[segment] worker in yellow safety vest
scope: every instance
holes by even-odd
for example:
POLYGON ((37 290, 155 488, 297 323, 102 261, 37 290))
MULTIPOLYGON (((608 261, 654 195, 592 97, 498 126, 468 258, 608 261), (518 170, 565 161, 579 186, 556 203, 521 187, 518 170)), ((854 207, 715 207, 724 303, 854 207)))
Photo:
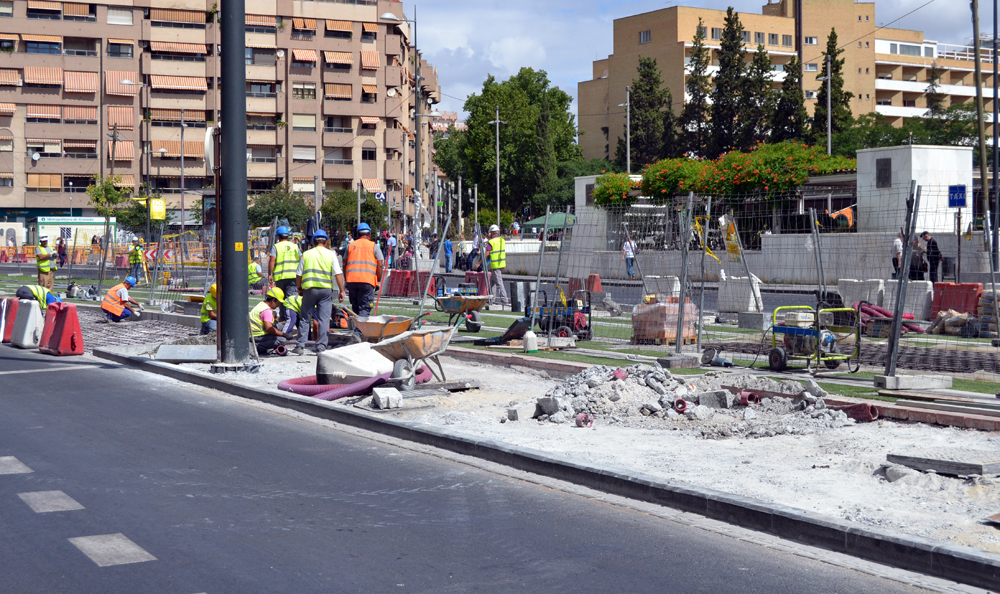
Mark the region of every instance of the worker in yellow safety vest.
POLYGON ((500 228, 496 225, 491 225, 489 232, 490 239, 484 244, 485 254, 484 260, 489 263, 488 269, 490 292, 494 298, 504 305, 510 304, 504 285, 502 273, 506 266, 506 243, 504 238, 500 236, 500 228))
MULTIPOLYGON (((296 244, 289 240, 290 231, 287 226, 281 225, 276 230, 276 236, 278 240, 270 251, 268 267, 268 277, 273 284, 284 292, 287 301, 289 297, 297 294, 295 275, 297 266, 301 258, 301 252, 296 244)), ((281 319, 288 319, 286 303, 281 305, 281 319)))
POLYGON ((48 236, 41 236, 39 239, 39 244, 36 248, 35 253, 38 284, 50 290, 54 289, 54 272, 57 268, 57 254, 56 250, 48 247, 48 236))
POLYGON ((334 280, 336 280, 339 301, 343 303, 345 291, 344 279, 338 258, 327 246, 329 238, 325 231, 319 230, 312 237, 314 247, 303 254, 296 271, 296 284, 302 296, 301 313, 297 322, 298 332, 296 347, 291 353, 298 355, 304 354, 310 322, 314 317, 318 319, 320 331, 316 339, 315 349, 317 353, 325 351, 328 345, 328 331, 333 308, 334 292, 334 280))
POLYGON ((357 228, 354 241, 349 244, 344 267, 346 285, 352 308, 357 316, 362 317, 369 316, 376 297, 376 289, 381 278, 384 265, 384 257, 378 244, 371 240, 371 229, 367 223, 361 223, 357 228))
POLYGON ((128 292, 136 283, 136 279, 131 276, 127 276, 123 282, 110 288, 102 302, 102 309, 106 314, 107 319, 116 323, 133 315, 138 318, 143 308, 140 304, 129 296, 128 292))
POLYGON ((54 303, 61 303, 61 299, 44 287, 37 285, 29 285, 18 288, 15 294, 17 299, 24 299, 37 301, 44 312, 48 305, 54 303))
POLYGON ((201 327, 200 334, 205 335, 213 331, 217 330, 218 308, 217 303, 217 284, 213 283, 210 288, 209 292, 204 298, 200 312, 201 327))
POLYGON ((274 349, 287 343, 287 339, 284 334, 275 324, 276 320, 275 311, 284 300, 284 293, 275 286, 267 290, 263 301, 253 308, 249 315, 249 320, 251 332, 258 354, 267 354, 274 349))
POLYGON ((263 281, 263 272, 259 263, 255 261, 251 261, 248 265, 248 284, 251 289, 259 289, 263 288, 262 279, 263 281))
POLYGON ((129 248, 128 253, 130 268, 129 274, 137 279, 144 278, 143 269, 143 264, 144 252, 139 238, 135 238, 129 248))

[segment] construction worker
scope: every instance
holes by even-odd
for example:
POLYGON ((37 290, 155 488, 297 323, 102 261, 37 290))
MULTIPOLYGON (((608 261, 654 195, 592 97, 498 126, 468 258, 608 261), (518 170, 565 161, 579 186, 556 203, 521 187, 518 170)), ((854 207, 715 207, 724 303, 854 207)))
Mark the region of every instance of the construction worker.
POLYGON ((276 320, 275 311, 284 300, 284 294, 282 290, 276 287, 272 287, 265 292, 264 300, 251 310, 249 317, 251 331, 258 354, 263 355, 274 349, 287 343, 287 339, 284 334, 275 324, 276 320))
MULTIPOLYGON (((287 226, 279 226, 276 230, 277 241, 270 251, 268 267, 268 278, 286 294, 286 303, 289 297, 297 294, 297 290, 295 277, 297 265, 301 258, 301 252, 296 244, 289 240, 290 231, 287 226)), ((281 319, 288 319, 287 304, 282 304, 281 311, 281 319)))
POLYGON ((36 300, 44 311, 50 303, 61 303, 61 299, 46 288, 38 285, 21 286, 17 291, 15 295, 17 299, 36 300))
POLYGON ((334 292, 334 279, 336 279, 338 301, 343 303, 345 291, 344 279, 337 256, 327 246, 329 238, 325 231, 319 230, 313 236, 314 247, 304 253, 296 271, 296 284, 302 297, 301 312, 298 321, 298 336, 293 354, 304 355, 310 321, 316 317, 321 331, 317 335, 315 349, 317 353, 325 351, 328 345, 328 331, 333 306, 334 292))
POLYGON ((354 241, 349 244, 344 267, 346 284, 351 306, 356 315, 360 317, 368 317, 376 297, 376 289, 381 278, 384 265, 384 257, 381 250, 377 244, 371 240, 371 230, 368 224, 362 222, 357 228, 354 241))
POLYGON ((210 288, 208 293, 204 298, 200 313, 201 326, 200 335, 206 335, 213 331, 217 330, 218 309, 217 302, 217 284, 213 283, 210 288))
POLYGON ((36 248, 35 253, 37 272, 37 280, 39 285, 51 290, 54 288, 54 272, 57 268, 57 253, 55 249, 48 248, 48 236, 41 236, 39 239, 39 244, 36 248))
POLYGON ((263 272, 259 263, 255 260, 248 263, 248 284, 251 289, 263 289, 263 272))
MULTIPOLYGON (((287 314, 287 319, 282 330, 286 337, 290 337, 292 333, 297 327, 297 323, 302 314, 302 297, 294 294, 290 296, 287 296, 283 304, 287 314)), ((310 323, 314 333, 318 335, 318 322, 314 317, 310 323)))
POLYGON ((134 277, 137 279, 144 276, 143 263, 144 252, 139 238, 134 238, 128 252, 130 268, 129 275, 134 277))
POLYGON ((129 296, 128 292, 136 283, 136 279, 131 276, 127 276, 123 282, 112 287, 105 296, 102 303, 102 309, 105 311, 107 319, 116 323, 133 315, 139 318, 139 312, 142 311, 142 306, 136 301, 129 296))
POLYGON ((491 225, 489 229, 490 239, 484 243, 484 262, 488 262, 490 291, 494 298, 504 305, 509 304, 509 300, 503 282, 502 271, 506 266, 506 243, 504 238, 500 236, 500 228, 496 225, 491 225))

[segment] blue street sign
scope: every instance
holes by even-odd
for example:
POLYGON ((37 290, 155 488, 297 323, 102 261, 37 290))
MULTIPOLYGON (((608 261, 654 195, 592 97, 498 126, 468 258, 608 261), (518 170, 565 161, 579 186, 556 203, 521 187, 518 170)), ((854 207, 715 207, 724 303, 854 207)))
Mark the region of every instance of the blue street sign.
POLYGON ((376 199, 379 201, 384 203, 386 200, 386 193, 384 192, 379 192, 375 194, 376 199))
POLYGON ((953 185, 949 187, 949 193, 948 197, 949 207, 954 208, 964 208, 967 206, 966 199, 966 185, 953 185))

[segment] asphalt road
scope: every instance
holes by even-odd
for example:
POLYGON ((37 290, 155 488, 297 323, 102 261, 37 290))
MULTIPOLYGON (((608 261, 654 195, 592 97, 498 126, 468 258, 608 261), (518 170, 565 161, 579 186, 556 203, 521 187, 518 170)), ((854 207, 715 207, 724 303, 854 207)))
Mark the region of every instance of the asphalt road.
POLYGON ((56 359, 1 346, 0 354, 0 593, 142 593, 519 592, 645 592, 888 593, 916 591, 899 583, 742 541, 629 509, 355 435, 89 358, 56 359), (33 507, 76 510, 35 512, 33 507))

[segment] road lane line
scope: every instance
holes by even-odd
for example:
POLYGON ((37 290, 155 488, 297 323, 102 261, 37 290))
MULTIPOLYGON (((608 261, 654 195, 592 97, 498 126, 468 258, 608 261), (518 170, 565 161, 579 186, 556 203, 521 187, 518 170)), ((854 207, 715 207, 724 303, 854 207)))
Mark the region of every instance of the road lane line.
POLYGON ((75 365, 73 366, 67 366, 36 369, 26 370, 0 371, 0 376, 5 375, 24 374, 71 370, 78 370, 88 368, 97 368, 101 366, 97 365, 75 365))
POLYGON ((4 457, 0 457, 0 475, 13 474, 20 474, 33 473, 33 470, 28 467, 12 456, 6 456, 4 457))
POLYGON ((83 506, 63 492, 59 490, 49 491, 18 493, 18 495, 31 509, 37 513, 41 513, 65 511, 72 511, 85 509, 83 506))
POLYGON ((104 567, 158 560, 156 558, 140 547, 121 533, 113 534, 71 538, 69 541, 99 566, 104 567))

